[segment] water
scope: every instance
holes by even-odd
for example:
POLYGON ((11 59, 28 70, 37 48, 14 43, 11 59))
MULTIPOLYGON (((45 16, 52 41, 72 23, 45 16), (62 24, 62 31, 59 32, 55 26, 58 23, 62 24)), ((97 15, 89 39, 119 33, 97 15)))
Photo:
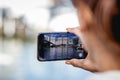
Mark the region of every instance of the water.
POLYGON ((19 40, 16 40, 13 39, 9 40, 0 40, 0 72, 0 80, 85 80, 86 77, 92 73, 90 73, 84 70, 70 66, 65 64, 65 61, 57 61, 43 62, 39 62, 37 59, 37 49, 36 42, 23 42, 19 40))
POLYGON ((45 59, 43 60, 64 60, 62 59, 66 60, 64 59, 78 58, 83 58, 83 56, 84 58, 83 53, 84 55, 83 50, 77 50, 76 47, 70 46, 61 46, 57 47, 51 47, 45 48, 41 50, 40 48, 39 52, 40 50, 39 54, 45 54, 40 56, 40 57, 44 58, 41 60, 45 59), (81 56, 78 55, 82 54, 81 55, 81 56), (43 51, 42 52, 42 50, 43 50, 43 51))

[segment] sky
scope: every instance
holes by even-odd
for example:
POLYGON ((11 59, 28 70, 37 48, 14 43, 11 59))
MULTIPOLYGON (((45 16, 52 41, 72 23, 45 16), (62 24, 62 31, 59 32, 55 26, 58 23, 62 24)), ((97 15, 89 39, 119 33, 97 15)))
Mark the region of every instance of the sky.
POLYGON ((58 31, 65 31, 66 27, 70 27, 75 26, 75 27, 79 25, 77 19, 76 14, 72 13, 68 13, 63 15, 56 16, 55 18, 50 21, 49 22, 50 18, 50 11, 47 7, 49 6, 47 5, 52 5, 52 4, 51 0, 0 0, 0 7, 10 7, 15 16, 25 15, 29 23, 33 24, 37 27, 34 28, 39 29, 40 25, 41 26, 44 28, 48 28, 48 26, 54 30, 56 31, 60 30, 58 31))
POLYGON ((48 5, 52 2, 49 0, 0 0, 0 7, 9 7, 12 11, 16 17, 22 15, 23 15, 27 18, 28 22, 35 25, 36 26, 44 26, 45 27, 49 25, 47 25, 50 15, 50 13, 48 9, 47 10, 48 5))
POLYGON ((50 5, 51 0, 0 0, 0 7, 11 7, 15 12, 19 12, 20 13, 25 12, 25 10, 33 9, 39 7, 47 7, 48 5, 49 3, 50 5))
POLYGON ((62 32, 66 31, 66 28, 70 27, 70 28, 79 26, 79 24, 77 16, 75 12, 71 12, 73 13, 69 13, 57 16, 53 19, 52 19, 50 23, 50 27, 56 32, 62 32))

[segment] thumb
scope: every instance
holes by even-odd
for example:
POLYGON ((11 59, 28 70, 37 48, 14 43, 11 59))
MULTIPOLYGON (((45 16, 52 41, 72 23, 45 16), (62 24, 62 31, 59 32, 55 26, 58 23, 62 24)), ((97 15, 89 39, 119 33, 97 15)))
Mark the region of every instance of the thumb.
POLYGON ((97 72, 97 70, 94 64, 92 63, 88 60, 84 60, 72 59, 73 60, 68 60, 67 59, 66 64, 72 65, 72 66, 81 68, 85 70, 87 70, 93 72, 97 72))

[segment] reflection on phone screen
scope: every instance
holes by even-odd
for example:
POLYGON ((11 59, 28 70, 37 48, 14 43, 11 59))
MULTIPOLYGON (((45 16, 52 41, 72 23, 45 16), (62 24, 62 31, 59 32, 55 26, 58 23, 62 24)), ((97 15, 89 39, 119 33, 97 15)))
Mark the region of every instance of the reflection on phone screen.
POLYGON ((67 59, 78 58, 82 58, 83 56, 83 49, 81 43, 78 38, 78 37, 73 34, 67 33, 58 33, 54 34, 50 33, 45 33, 44 36, 44 46, 43 44, 44 48, 43 47, 44 51, 44 55, 43 56, 44 60, 62 60, 67 59))

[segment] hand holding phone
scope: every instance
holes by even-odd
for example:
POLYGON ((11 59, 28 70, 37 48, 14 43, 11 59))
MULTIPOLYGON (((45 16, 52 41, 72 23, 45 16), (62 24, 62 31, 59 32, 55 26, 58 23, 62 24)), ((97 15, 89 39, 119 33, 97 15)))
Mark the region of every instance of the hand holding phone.
POLYGON ((87 54, 83 48, 83 46, 81 42, 77 36, 73 34, 66 32, 59 32, 55 33, 40 33, 38 36, 38 44, 37 49, 38 47, 37 52, 38 53, 37 57, 39 61, 48 61, 63 60, 67 60, 75 58, 78 59, 84 59, 87 55, 87 54))

